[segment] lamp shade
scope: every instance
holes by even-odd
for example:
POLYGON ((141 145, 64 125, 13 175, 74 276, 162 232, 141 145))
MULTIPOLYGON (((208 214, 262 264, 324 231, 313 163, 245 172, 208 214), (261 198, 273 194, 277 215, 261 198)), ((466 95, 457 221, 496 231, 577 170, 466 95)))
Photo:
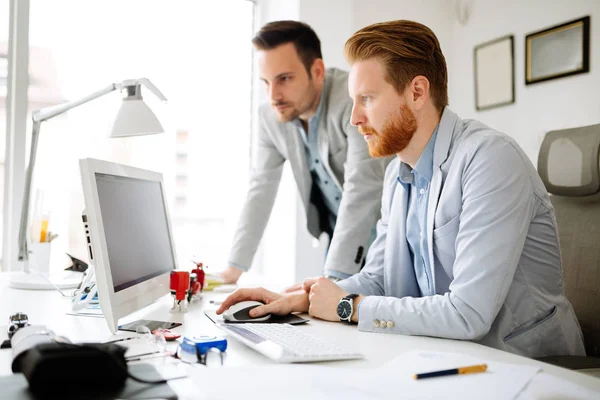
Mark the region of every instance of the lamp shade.
POLYGON ((163 133, 164 129, 152 110, 140 99, 124 99, 115 119, 110 135, 111 138, 125 137, 150 134, 163 133))

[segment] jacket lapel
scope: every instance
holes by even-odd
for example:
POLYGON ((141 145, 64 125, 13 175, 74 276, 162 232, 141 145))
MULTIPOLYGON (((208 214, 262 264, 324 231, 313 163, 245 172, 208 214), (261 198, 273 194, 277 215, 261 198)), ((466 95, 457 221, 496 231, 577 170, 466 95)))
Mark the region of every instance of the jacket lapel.
POLYGON ((441 167, 448 157, 449 151, 455 132, 455 127, 459 117, 447 107, 443 111, 434 148, 433 167, 433 172, 428 202, 427 219, 427 236, 428 250, 432 276, 432 281, 435 294, 435 270, 433 252, 433 232, 435 215, 443 182, 443 175, 441 167))
POLYGON ((319 124, 317 129, 318 135, 318 139, 319 153, 324 167, 330 177, 340 190, 342 190, 342 186, 331 168, 329 161, 329 136, 332 132, 327 127, 327 116, 329 105, 328 103, 329 99, 329 94, 332 89, 332 85, 333 79, 330 77, 328 72, 325 79, 320 101, 321 102, 320 106, 319 124))

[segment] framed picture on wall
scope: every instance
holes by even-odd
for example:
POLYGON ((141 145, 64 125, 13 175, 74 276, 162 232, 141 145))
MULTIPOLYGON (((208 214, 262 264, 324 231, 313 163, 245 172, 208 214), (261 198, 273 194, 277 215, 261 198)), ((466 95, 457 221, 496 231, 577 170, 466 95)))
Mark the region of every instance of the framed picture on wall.
POLYGON ((526 84, 531 84, 578 74, 589 72, 590 16, 582 18, 526 35, 525 51, 526 69, 525 74, 526 84))
POLYGON ((511 104, 515 102, 514 56, 514 36, 510 35, 480 44, 474 48, 475 103, 476 109, 479 111, 506 105, 511 104))

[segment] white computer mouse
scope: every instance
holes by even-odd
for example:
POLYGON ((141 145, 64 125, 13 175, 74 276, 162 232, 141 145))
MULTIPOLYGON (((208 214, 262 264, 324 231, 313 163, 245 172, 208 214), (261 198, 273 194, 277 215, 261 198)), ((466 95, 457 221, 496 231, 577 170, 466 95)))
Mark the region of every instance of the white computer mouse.
POLYGON ((253 318, 249 315, 249 311, 258 306, 264 305, 264 303, 257 301, 243 301, 230 306, 222 315, 225 320, 231 322, 260 322, 269 320, 271 318, 271 314, 267 314, 261 317, 253 318))

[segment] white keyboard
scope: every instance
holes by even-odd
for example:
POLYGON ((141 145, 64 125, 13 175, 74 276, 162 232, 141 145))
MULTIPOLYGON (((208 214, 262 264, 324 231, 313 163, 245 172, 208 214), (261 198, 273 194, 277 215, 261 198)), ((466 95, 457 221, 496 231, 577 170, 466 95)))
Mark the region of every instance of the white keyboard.
POLYGON ((301 328, 287 324, 263 323, 245 323, 241 324, 219 324, 218 327, 224 330, 248 346, 268 357, 280 363, 305 362, 354 359, 363 358, 361 354, 344 349, 336 344, 325 341, 306 332, 301 328))

